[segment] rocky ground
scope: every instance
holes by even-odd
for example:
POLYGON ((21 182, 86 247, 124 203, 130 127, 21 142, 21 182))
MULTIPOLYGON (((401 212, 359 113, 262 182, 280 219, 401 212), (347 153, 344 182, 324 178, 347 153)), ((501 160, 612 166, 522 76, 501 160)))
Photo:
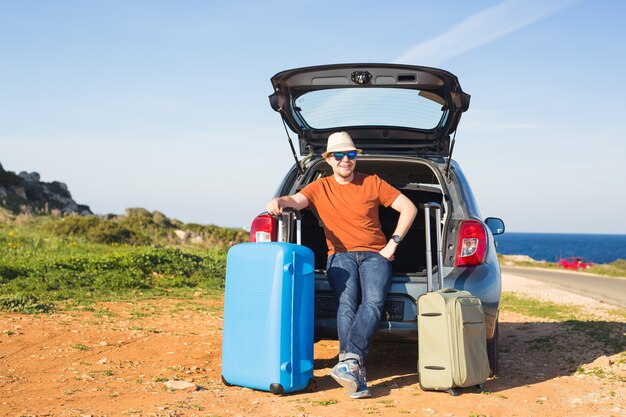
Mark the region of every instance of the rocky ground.
MULTIPOLYGON (((395 416, 399 415, 476 417, 481 416, 626 416, 626 354, 606 344, 597 345, 566 324, 502 310, 500 319, 501 373, 486 383, 484 392, 466 392, 456 398, 444 393, 423 392, 419 387, 416 371, 416 347, 408 344, 374 344, 368 363, 368 374, 373 398, 352 401, 328 374, 336 359, 338 345, 333 341, 321 341, 315 344, 316 391, 280 396, 221 384, 221 347, 222 300, 198 298, 194 300, 159 300, 136 303, 103 303, 85 311, 67 311, 37 316, 0 313, 0 416, 238 416, 395 416)), ((504 290, 582 307, 599 328, 607 324, 623 323, 624 317, 609 306, 586 298, 548 289, 545 285, 508 274, 504 278, 504 290)))

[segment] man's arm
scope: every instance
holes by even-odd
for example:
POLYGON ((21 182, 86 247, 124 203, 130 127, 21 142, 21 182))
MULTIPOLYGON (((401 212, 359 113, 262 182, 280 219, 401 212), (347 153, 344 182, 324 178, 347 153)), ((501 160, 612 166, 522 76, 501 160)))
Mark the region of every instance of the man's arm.
POLYGON ((301 193, 297 193, 292 195, 275 198, 269 201, 266 208, 269 214, 276 215, 282 213, 283 209, 287 207, 294 208, 298 210, 301 210, 309 206, 309 202, 307 198, 301 193))
MULTIPOLYGON (((417 209, 410 199, 401 193, 393 202, 391 205, 392 208, 400 213, 397 225, 392 235, 398 235, 402 240, 408 232, 417 214, 417 209)), ((394 260, 394 254, 397 248, 398 244, 391 239, 384 248, 379 253, 390 261, 394 260)))

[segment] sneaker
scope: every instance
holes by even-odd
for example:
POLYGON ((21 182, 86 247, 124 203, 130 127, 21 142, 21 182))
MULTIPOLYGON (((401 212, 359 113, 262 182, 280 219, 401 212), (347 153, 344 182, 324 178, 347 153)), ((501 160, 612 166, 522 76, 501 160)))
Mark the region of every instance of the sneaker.
POLYGON ((358 388, 358 380, 360 373, 360 368, 358 362, 355 360, 351 359, 339 363, 333 367, 330 373, 331 377, 337 381, 342 386, 348 389, 349 393, 355 393, 358 388))
POLYGON ((365 367, 360 367, 359 372, 357 379, 357 387, 354 393, 350 391, 349 396, 354 399, 368 398, 372 396, 367 386, 366 378, 366 374, 365 367))

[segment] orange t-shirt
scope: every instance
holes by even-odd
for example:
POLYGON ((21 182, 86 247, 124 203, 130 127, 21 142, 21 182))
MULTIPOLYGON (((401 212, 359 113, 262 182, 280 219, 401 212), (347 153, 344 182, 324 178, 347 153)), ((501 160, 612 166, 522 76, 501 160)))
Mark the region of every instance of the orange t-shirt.
POLYGON ((328 255, 339 252, 358 251, 379 251, 387 244, 387 240, 381 229, 379 218, 379 205, 390 206, 400 194, 398 190, 376 175, 368 175, 356 172, 353 181, 348 184, 339 184, 332 176, 321 178, 306 186, 301 192, 318 213, 323 223, 325 235, 329 250, 328 255))

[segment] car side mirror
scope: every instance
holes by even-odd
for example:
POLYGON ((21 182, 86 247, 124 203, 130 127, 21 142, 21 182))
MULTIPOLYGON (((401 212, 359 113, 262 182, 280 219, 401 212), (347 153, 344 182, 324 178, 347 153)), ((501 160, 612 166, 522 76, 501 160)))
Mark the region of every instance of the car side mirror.
POLYGON ((485 223, 490 230, 494 236, 497 235, 503 234, 505 231, 505 226, 503 220, 499 218, 491 217, 489 217, 485 219, 485 223))

